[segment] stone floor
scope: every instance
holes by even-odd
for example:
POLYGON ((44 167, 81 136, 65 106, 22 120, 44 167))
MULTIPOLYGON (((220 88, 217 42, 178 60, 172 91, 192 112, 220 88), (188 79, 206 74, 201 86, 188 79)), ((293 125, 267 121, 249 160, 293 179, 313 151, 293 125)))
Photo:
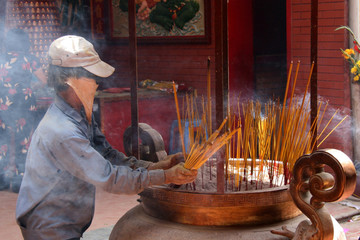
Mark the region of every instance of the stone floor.
MULTIPOLYGON (((104 240, 108 239, 113 228, 117 221, 127 212, 135 207, 139 204, 137 200, 139 197, 135 195, 128 196, 124 195, 114 195, 102 191, 98 191, 96 197, 96 206, 94 219, 92 224, 84 235, 83 239, 88 240, 104 240)), ((360 199, 353 197, 349 197, 348 199, 335 203, 327 203, 326 206, 329 211, 338 221, 343 228, 346 234, 348 240, 360 240, 360 199)), ((7 191, 0 191, 0 239, 15 240, 22 239, 21 233, 15 221, 15 210, 17 194, 7 191)))
MULTIPOLYGON (((139 204, 137 200, 140 196, 134 195, 129 196, 125 195, 117 195, 111 194, 101 191, 97 191, 96 196, 96 206, 94 219, 91 225, 83 239, 107 240, 112 228, 122 215, 123 215, 130 209, 139 204)), ((7 191, 0 191, 0 239, 13 240, 18 240, 22 239, 21 232, 15 221, 15 211, 17 194, 7 191)))

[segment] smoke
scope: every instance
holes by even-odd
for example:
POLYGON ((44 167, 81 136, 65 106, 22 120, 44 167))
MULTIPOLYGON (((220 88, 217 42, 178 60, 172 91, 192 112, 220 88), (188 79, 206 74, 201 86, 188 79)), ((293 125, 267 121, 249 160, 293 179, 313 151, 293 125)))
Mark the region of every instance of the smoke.
MULTIPOLYGON (((32 58, 28 56, 27 49, 22 48, 15 54, 13 46, 10 42, 17 42, 25 38, 29 43, 29 39, 26 36, 25 32, 19 29, 8 31, 7 37, 5 41, 8 52, 13 52, 10 54, 4 54, 1 60, 1 73, 0 100, 1 107, 0 116, 1 125, 0 134, 1 154, 0 163, 1 167, 0 171, 4 171, 9 170, 20 173, 24 172, 25 159, 31 136, 31 132, 36 125, 37 120, 36 109, 36 100, 31 87, 32 83, 32 68, 35 63, 32 58)), ((26 45, 26 41, 22 44, 26 45)))
MULTIPOLYGON (((21 175, 25 170, 25 161, 32 134, 42 116, 42 109, 37 109, 37 99, 45 96, 45 94, 53 94, 46 92, 50 89, 46 88, 37 88, 43 85, 36 76, 36 73, 40 73, 41 63, 38 58, 30 54, 31 44, 29 36, 27 32, 19 28, 7 30, 5 35, 4 44, 4 50, 1 56, 0 63, 0 109, 0 120, 1 124, 0 131, 0 173, 6 172, 9 177, 16 174, 21 175)), ((5 180, 10 182, 10 179, 5 180)))
MULTIPOLYGON (((353 132, 359 131, 352 126, 351 110, 343 106, 337 107, 336 105, 332 105, 326 97, 322 96, 318 96, 316 117, 317 125, 317 134, 318 138, 317 141, 320 148, 335 148, 345 152, 345 153, 352 156, 352 147, 351 145, 353 132)), ((311 93, 302 94, 299 92, 292 97, 288 96, 286 103, 286 108, 291 107, 298 109, 302 108, 303 113, 309 115, 308 124, 308 131, 310 130, 311 124, 311 93)), ((283 105, 283 102, 278 99, 265 99, 261 96, 247 97, 239 93, 238 96, 232 96, 230 99, 230 108, 236 113, 239 105, 250 100, 259 101, 263 107, 266 103, 270 103, 283 105)), ((244 92, 248 93, 248 90, 244 92)))

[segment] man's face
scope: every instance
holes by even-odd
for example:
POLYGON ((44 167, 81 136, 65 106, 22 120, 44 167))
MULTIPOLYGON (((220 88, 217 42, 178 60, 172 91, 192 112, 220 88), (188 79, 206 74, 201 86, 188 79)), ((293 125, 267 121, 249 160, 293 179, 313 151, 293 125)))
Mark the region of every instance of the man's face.
POLYGON ((83 78, 70 78, 67 80, 67 84, 73 89, 84 107, 87 119, 90 124, 91 122, 92 111, 94 98, 98 85, 94 79, 82 77, 83 78))

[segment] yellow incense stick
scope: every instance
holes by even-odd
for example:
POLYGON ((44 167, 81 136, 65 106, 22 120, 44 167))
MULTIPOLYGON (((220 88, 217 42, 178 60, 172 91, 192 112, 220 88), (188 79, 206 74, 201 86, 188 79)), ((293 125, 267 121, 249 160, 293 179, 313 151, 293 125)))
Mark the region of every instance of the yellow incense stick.
POLYGON ((211 96, 211 79, 210 62, 210 57, 208 57, 207 66, 207 92, 208 110, 208 125, 209 123, 208 130, 208 134, 211 135, 212 133, 212 115, 211 96))
POLYGON ((186 157, 186 153, 185 149, 184 138, 182 127, 182 125, 181 121, 179 108, 177 94, 177 90, 174 82, 173 81, 173 86, 174 96, 176 108, 177 116, 178 120, 178 124, 179 132, 181 140, 182 150, 184 158, 186 157))
POLYGON ((280 122, 277 135, 276 145, 277 147, 275 151, 275 159, 273 160, 278 160, 278 156, 280 147, 279 148, 280 144, 281 128, 283 122, 285 107, 285 105, 287 97, 288 90, 291 78, 291 75, 293 63, 292 60, 290 64, 290 69, 289 69, 287 82, 286 86, 284 99, 283 101, 283 105, 280 118, 280 122))
POLYGON ((345 116, 333 129, 328 133, 330 134, 326 134, 328 135, 318 144, 318 147, 322 144, 333 131, 349 116, 345 116))

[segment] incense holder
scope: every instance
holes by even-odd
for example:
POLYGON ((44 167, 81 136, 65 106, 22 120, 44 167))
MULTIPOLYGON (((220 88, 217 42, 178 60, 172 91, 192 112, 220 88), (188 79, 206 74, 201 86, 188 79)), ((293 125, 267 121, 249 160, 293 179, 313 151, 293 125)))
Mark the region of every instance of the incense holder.
POLYGON ((213 193, 208 193, 174 190, 167 187, 153 187, 145 189, 141 194, 141 204, 144 211, 151 216, 161 219, 178 223, 203 226, 224 226, 266 224, 283 221, 300 215, 301 211, 295 206, 289 191, 288 186, 282 186, 267 189, 227 193, 223 194, 213 193))
POLYGON ((293 169, 293 176, 289 185, 258 190, 252 190, 240 192, 228 192, 223 194, 215 192, 202 192, 178 190, 164 186, 147 188, 141 194, 141 204, 132 209, 118 221, 114 227, 109 239, 113 240, 128 239, 146 240, 151 239, 192 239, 196 240, 209 239, 267 239, 284 239, 284 236, 290 239, 341 239, 337 236, 345 236, 344 231, 325 208, 325 202, 339 201, 348 197, 354 192, 356 181, 356 172, 351 160, 343 152, 333 149, 316 150, 311 155, 305 155, 298 159, 293 169), (291 230, 296 228, 295 233, 291 230), (270 233, 282 236, 275 236, 270 233))

